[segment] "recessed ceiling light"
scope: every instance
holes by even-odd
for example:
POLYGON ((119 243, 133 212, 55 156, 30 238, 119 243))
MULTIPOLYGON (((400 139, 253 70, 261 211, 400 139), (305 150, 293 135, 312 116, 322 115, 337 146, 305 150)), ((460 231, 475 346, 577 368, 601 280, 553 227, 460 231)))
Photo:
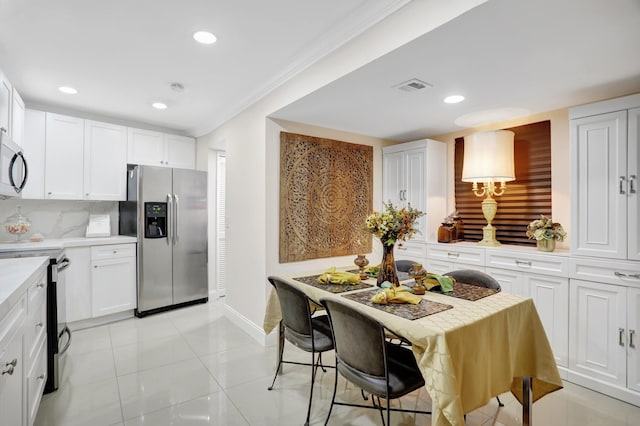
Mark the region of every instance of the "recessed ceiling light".
POLYGON ((198 31, 193 34, 193 38, 198 42, 204 44, 211 44, 215 43, 217 39, 215 35, 209 32, 205 31, 198 31))
POLYGON ((460 95, 452 95, 445 98, 444 97, 444 102, 447 103, 451 104, 458 103, 464 100, 465 99, 464 96, 460 95))
POLYGON ((64 86, 62 86, 58 88, 59 91, 66 94, 77 94, 78 92, 78 90, 72 87, 64 86))
POLYGON ((161 110, 167 109, 167 105, 164 103, 158 102, 156 102, 152 104, 152 107, 156 109, 161 110))

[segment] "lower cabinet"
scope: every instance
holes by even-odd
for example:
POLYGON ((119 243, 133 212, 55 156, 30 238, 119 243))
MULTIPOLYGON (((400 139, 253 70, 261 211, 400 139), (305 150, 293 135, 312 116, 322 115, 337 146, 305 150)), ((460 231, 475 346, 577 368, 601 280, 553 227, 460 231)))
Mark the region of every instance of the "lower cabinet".
POLYGON ((23 407, 25 367, 23 350, 24 342, 23 324, 25 319, 25 303, 24 298, 19 305, 14 308, 5 321, 0 322, 0 333, 4 333, 4 336, 0 336, 0 423, 4 425, 14 425, 18 426, 25 425, 25 416, 23 407))

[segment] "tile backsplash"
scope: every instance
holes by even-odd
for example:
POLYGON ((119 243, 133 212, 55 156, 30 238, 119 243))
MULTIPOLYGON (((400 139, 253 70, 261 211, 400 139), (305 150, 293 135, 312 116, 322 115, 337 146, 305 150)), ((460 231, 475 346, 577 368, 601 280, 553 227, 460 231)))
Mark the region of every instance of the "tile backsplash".
MULTIPOLYGON (((56 200, 23 200, 9 199, 0 201, 0 223, 4 224, 8 217, 14 214, 17 206, 21 206, 21 213, 28 218, 31 224, 31 229, 23 238, 27 239, 34 233, 40 233, 47 239, 55 238, 84 237, 90 214, 106 214, 110 215, 111 235, 118 235, 118 201, 78 201, 56 200)), ((4 242, 16 240, 14 236, 6 232, 3 225, 0 230, 0 241, 4 242)))

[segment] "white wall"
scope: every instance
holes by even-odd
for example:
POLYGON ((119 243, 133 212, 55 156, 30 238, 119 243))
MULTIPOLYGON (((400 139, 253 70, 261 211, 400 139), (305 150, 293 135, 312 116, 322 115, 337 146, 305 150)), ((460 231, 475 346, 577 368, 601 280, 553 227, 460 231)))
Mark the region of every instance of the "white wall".
MULTIPOLYGON (((267 275, 281 269, 273 265, 268 253, 277 243, 273 236, 273 208, 278 205, 278 185, 274 183, 272 172, 278 168, 272 161, 279 149, 269 136, 277 128, 265 119, 273 112, 447 22, 481 3, 485 0, 460 0, 444 2, 436 0, 421 0, 410 3, 334 52, 314 64, 214 131, 198 139, 198 167, 205 170, 207 166, 207 150, 221 141, 226 141, 227 167, 227 281, 225 302, 228 315, 259 341, 264 338, 261 328, 269 288, 266 279, 267 275)), ((336 259, 328 259, 325 263, 335 263, 336 259)), ((300 267, 312 266, 306 263, 300 267)), ((379 188, 376 197, 380 196, 379 188)))

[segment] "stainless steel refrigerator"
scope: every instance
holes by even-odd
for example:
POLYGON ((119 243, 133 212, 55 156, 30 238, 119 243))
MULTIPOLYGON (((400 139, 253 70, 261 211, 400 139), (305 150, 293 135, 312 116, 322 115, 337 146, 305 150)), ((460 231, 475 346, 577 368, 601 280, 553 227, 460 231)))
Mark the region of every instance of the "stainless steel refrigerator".
POLYGON ((127 201, 120 202, 119 230, 121 235, 129 235, 138 237, 137 254, 137 303, 136 316, 141 316, 194 303, 206 302, 208 298, 207 265, 207 176, 203 171, 146 166, 132 166, 128 172, 127 201))

